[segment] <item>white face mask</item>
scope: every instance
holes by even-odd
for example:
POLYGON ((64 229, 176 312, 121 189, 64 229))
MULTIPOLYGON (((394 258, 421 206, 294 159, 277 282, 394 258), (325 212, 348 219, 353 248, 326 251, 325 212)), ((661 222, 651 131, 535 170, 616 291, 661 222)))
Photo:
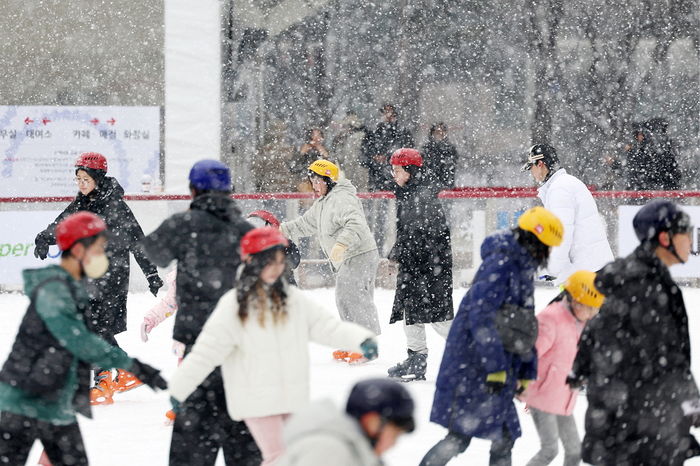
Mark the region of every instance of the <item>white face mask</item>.
POLYGON ((109 260, 105 254, 101 254, 99 255, 90 257, 88 262, 83 264, 83 269, 86 276, 93 279, 99 278, 103 276, 107 271, 109 266, 109 260))

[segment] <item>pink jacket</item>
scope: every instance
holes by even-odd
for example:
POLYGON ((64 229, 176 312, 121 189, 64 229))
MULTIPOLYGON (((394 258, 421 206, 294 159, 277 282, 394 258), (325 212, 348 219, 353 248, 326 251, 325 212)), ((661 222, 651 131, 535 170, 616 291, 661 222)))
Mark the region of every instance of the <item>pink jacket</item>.
POLYGON ((539 327, 536 345, 538 357, 538 370, 537 379, 529 385, 523 397, 527 405, 548 413, 560 415, 572 415, 579 390, 572 390, 565 382, 567 376, 571 371, 577 351, 577 345, 585 324, 578 321, 562 300, 549 305, 537 315, 539 327))

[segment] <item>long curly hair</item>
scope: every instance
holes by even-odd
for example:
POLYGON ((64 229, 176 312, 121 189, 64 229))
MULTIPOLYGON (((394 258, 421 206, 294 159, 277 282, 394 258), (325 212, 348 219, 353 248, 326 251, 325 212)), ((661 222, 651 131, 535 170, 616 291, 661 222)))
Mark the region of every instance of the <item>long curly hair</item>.
MULTIPOLYGON (((286 303, 287 295, 284 279, 284 271, 276 281, 270 285, 265 284, 260 277, 262 270, 276 259, 279 250, 284 256, 284 249, 281 245, 250 256, 250 261, 244 264, 241 274, 236 285, 238 304, 238 316, 244 324, 249 316, 249 305, 254 304, 258 306, 258 317, 260 325, 264 327, 267 313, 271 313, 274 324, 285 320, 287 315, 286 303)), ((285 257, 285 271, 287 266, 285 257)))

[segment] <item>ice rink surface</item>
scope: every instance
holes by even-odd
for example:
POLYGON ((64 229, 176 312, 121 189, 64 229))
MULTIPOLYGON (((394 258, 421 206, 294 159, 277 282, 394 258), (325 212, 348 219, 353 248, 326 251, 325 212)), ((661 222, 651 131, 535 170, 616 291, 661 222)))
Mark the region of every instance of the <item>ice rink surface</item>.
MULTIPOLYGON (((154 393, 148 387, 143 387, 116 396, 114 405, 93 407, 94 420, 79 418, 91 464, 101 466, 124 466, 167 465, 171 428, 164 424, 164 414, 169 408, 167 392, 154 393)), ((314 344, 310 346, 312 399, 331 398, 340 408, 354 382, 363 378, 384 376, 389 367, 406 357, 405 337, 400 323, 388 325, 394 292, 390 290, 376 289, 375 299, 380 315, 383 333, 379 338, 380 359, 363 365, 350 366, 332 360, 331 353, 333 349, 314 344)), ((403 436, 399 442, 384 458, 386 464, 392 466, 416 466, 426 451, 446 434, 445 428, 428 422, 437 372, 441 358, 444 342, 433 330, 428 330, 429 353, 427 380, 406 384, 416 401, 417 407, 416 417, 417 429, 413 434, 403 436)), ((143 344, 139 336, 139 327, 145 312, 157 301, 150 293, 129 294, 128 310, 129 330, 117 336, 117 340, 128 353, 162 369, 166 379, 176 369, 176 359, 171 352, 172 318, 154 329, 148 342, 143 344)), ((16 331, 27 305, 28 301, 22 294, 0 294, 0 308, 3 324, 0 328, 0 360, 4 361, 12 345, 16 331)), ((539 441, 533 424, 522 403, 516 402, 524 435, 516 441, 513 453, 513 466, 525 465, 539 447, 539 441)), ((700 312, 700 289, 683 288, 690 324, 694 374, 700 373, 700 312)), ((456 465, 488 465, 489 442, 475 439, 466 452, 450 463, 456 465)), ((314 299, 326 305, 330 312, 335 312, 334 289, 305 290, 314 299)), ((536 288, 536 309, 541 310, 557 292, 552 288, 536 288)), ((586 405, 585 397, 580 395, 575 411, 580 433, 583 434, 583 421, 586 405)), ((40 451, 38 442, 34 447, 27 464, 36 465, 40 451)), ((466 290, 457 290, 454 295, 456 308, 466 290)), ((560 465, 564 459, 560 449, 560 455, 551 464, 560 465)), ((700 457, 684 463, 700 465, 700 457)), ((220 455, 217 465, 225 463, 220 455)))

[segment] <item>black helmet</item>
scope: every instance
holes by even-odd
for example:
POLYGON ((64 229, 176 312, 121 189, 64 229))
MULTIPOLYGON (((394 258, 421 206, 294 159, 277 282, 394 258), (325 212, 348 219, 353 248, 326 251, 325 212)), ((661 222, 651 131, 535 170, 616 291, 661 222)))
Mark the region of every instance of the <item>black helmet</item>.
POLYGON ((358 382, 352 389, 347 401, 346 412, 354 418, 359 419, 366 413, 375 412, 388 421, 408 432, 412 432, 415 427, 413 416, 414 408, 414 403, 408 391, 400 383, 383 378, 376 378, 358 382))
POLYGON ((661 199, 657 199, 651 201, 642 207, 637 213, 633 219, 633 226, 636 236, 642 243, 647 242, 655 243, 658 239, 658 234, 665 231, 672 233, 687 233, 691 231, 693 227, 689 216, 674 203, 670 201, 661 199))
POLYGON ((551 170, 559 161, 556 151, 553 147, 547 144, 535 144, 529 150, 527 163, 522 167, 521 171, 529 171, 533 165, 537 163, 538 160, 542 160, 545 165, 551 170))

